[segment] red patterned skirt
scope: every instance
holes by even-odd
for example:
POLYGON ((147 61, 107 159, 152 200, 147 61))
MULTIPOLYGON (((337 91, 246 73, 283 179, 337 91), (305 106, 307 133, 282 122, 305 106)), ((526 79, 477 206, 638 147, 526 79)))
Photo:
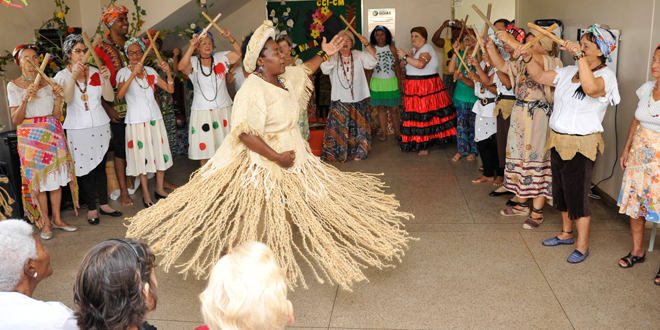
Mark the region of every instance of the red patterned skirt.
POLYGON ((426 150, 435 145, 442 145, 456 140, 456 111, 439 75, 435 74, 426 76, 406 76, 404 83, 404 111, 401 117, 402 123, 400 147, 404 151, 415 151, 426 150))

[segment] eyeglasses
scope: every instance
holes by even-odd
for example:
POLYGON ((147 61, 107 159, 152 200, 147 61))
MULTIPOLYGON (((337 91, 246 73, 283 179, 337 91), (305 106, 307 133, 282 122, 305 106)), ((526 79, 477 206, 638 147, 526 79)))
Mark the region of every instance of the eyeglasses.
POLYGON ((71 51, 77 54, 84 53, 88 52, 87 51, 87 49, 72 49, 71 51))
POLYGON ((128 51, 127 54, 128 57, 139 56, 141 56, 145 53, 142 51, 135 51, 137 52, 128 51))

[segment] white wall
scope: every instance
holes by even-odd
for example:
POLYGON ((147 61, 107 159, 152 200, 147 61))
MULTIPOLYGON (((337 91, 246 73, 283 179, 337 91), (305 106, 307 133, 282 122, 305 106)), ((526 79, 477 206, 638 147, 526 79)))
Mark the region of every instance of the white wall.
MULTIPOLYGON (((537 19, 552 18, 561 20, 565 26, 564 38, 575 40, 577 28, 584 28, 594 23, 607 24, 612 29, 621 30, 622 37, 619 50, 618 75, 619 90, 622 100, 618 108, 616 131, 619 139, 615 139, 615 114, 614 107, 610 107, 603 123, 605 144, 605 154, 598 157, 591 180, 595 183, 609 176, 613 165, 618 158, 615 146, 618 145, 619 153, 625 143, 638 100, 634 91, 648 79, 650 57, 650 53, 660 41, 660 15, 654 14, 658 8, 658 0, 636 0, 634 2, 615 0, 583 1, 567 0, 519 0, 518 19, 519 25, 524 25, 537 19)), ((617 199, 621 185, 622 171, 617 164, 612 178, 599 185, 611 198, 617 199)), ((565 55, 563 59, 565 64, 574 64, 565 55)))
POLYGON ((479 26, 484 24, 483 19, 476 13, 472 7, 473 4, 477 6, 484 14, 487 14, 487 8, 489 3, 492 3, 491 20, 493 22, 501 18, 512 20, 515 18, 516 10, 516 0, 464 0, 456 2, 454 9, 454 19, 465 19, 466 15, 469 15, 468 24, 472 24, 473 23, 479 26))

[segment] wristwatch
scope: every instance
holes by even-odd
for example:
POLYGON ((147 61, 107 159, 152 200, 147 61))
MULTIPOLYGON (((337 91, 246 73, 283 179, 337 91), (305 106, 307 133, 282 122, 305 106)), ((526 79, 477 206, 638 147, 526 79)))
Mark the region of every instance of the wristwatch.
POLYGON ((575 60, 579 60, 579 59, 584 57, 586 56, 584 52, 580 51, 582 52, 580 52, 573 56, 574 61, 575 60))
POLYGON ((404 55, 403 58, 404 61, 407 61, 408 55, 404 55))

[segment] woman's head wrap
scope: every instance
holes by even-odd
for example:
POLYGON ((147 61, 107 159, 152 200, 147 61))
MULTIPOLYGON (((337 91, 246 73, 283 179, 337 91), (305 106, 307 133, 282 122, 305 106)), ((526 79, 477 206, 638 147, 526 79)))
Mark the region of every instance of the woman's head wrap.
POLYGON ((12 55, 17 65, 20 67, 20 57, 23 51, 27 49, 31 49, 35 51, 36 52, 38 52, 38 50, 34 45, 30 44, 22 44, 18 46, 17 46, 12 53, 12 55))
POLYGON ((273 27, 273 23, 269 20, 265 20, 261 26, 255 31, 251 37, 247 46, 246 51, 244 55, 243 65, 246 72, 251 73, 255 71, 256 67, 257 60, 261 51, 268 39, 275 39, 275 30, 273 27))
POLYGON ((344 36, 347 36, 352 42, 354 46, 355 44, 355 38, 354 34, 350 31, 347 30, 344 34, 344 36))
POLYGON ((601 28, 599 24, 594 24, 588 29, 587 33, 592 33, 595 37, 598 46, 604 57, 606 57, 611 63, 612 61, 610 55, 616 48, 616 41, 614 37, 611 32, 603 28, 601 28))
POLYGON ((66 38, 63 43, 62 49, 64 56, 64 60, 67 61, 70 59, 70 54, 73 48, 76 44, 81 43, 86 46, 83 38, 82 35, 78 34, 69 34, 66 38))
POLYGON ((489 35, 490 39, 491 38, 498 49, 501 57, 505 60, 510 60, 511 55, 504 50, 504 46, 502 41, 501 41, 497 35, 493 34, 489 35))
MULTIPOLYGON (((210 32, 206 32, 206 36, 210 38, 212 42, 212 44, 215 48, 214 40, 214 37, 212 33, 210 32)), ((198 28, 194 31, 193 37, 200 35, 203 30, 204 29, 198 28)))
POLYGON ((521 29, 512 25, 508 25, 506 28, 507 32, 517 40, 518 42, 523 43, 525 42, 525 36, 526 38, 525 32, 521 29))
POLYGON ((129 11, 125 6, 115 6, 107 9, 103 15, 103 20, 106 26, 109 28, 113 25, 117 18, 121 15, 127 15, 129 11))
POLYGON ((125 52, 127 57, 128 55, 128 50, 130 46, 134 44, 138 44, 141 48, 143 52, 146 51, 147 48, 142 40, 138 38, 132 37, 125 42, 125 52))

